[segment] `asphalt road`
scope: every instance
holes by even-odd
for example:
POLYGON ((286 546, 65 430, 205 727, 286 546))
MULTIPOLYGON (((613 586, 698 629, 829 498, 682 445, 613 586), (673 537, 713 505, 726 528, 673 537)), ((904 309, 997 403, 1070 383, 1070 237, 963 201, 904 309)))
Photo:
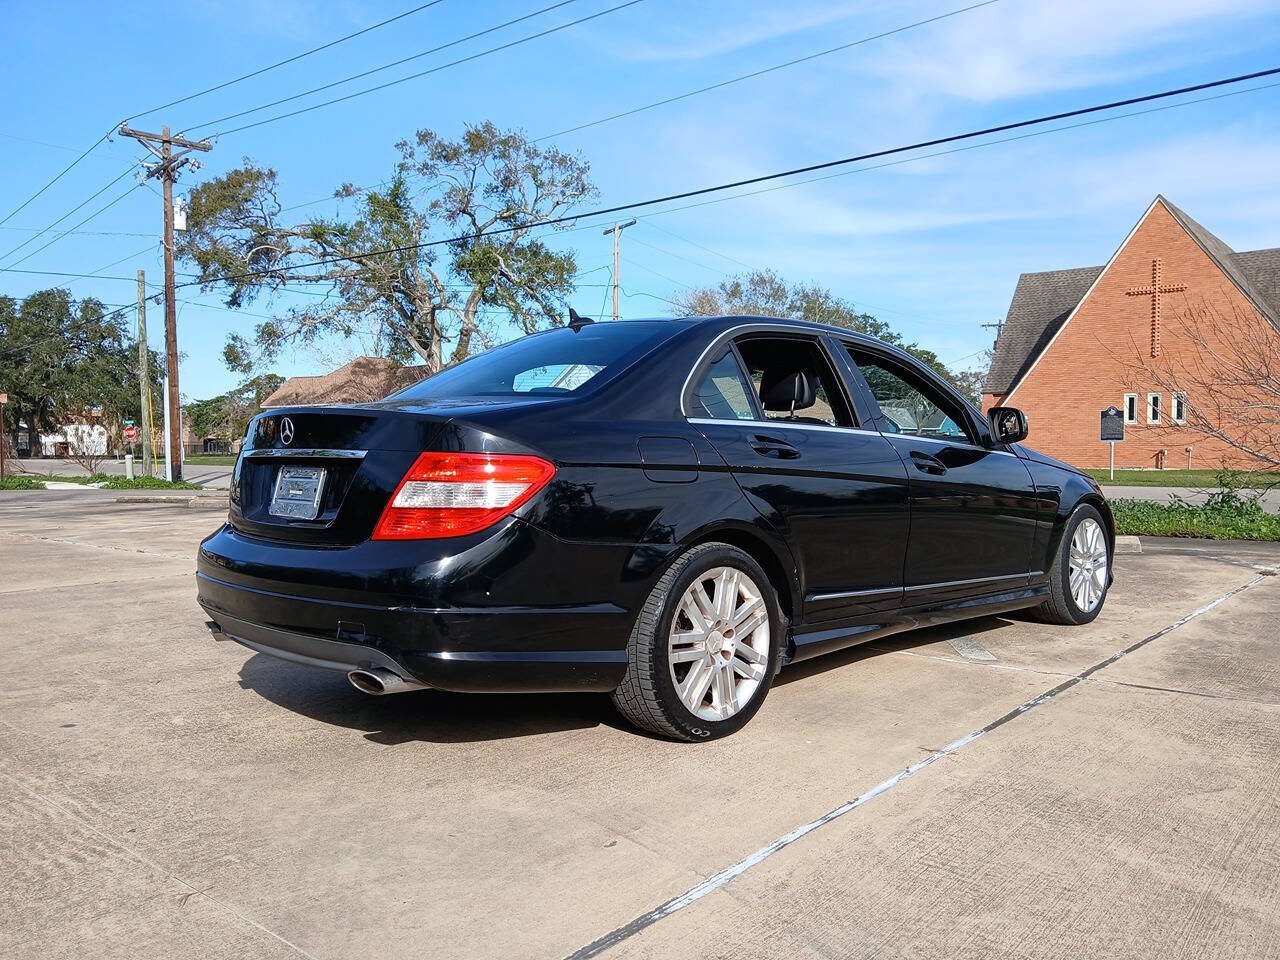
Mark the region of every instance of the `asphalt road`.
POLYGON ((1143 554, 1117 557, 1117 584, 1100 619, 1084 629, 992 617, 823 658, 784 672, 756 719, 739 736, 702 746, 667 743, 627 729, 602 696, 470 697, 427 692, 375 699, 356 693, 341 676, 284 663, 208 637, 194 599, 193 550, 217 516, 166 504, 0 496, 0 623, 7 656, 0 705, 0 950, 3 958, 676 957, 937 957, 955 958, 1280 957, 1280 635, 1280 579, 1262 573, 1280 562, 1276 546, 1147 542, 1143 554))

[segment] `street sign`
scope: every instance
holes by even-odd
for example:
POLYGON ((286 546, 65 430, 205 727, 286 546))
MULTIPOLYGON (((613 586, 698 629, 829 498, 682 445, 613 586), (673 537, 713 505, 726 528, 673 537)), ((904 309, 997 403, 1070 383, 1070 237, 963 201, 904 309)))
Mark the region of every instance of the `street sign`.
POLYGON ((130 425, 124 428, 124 438, 131 443, 136 439, 136 429, 134 426, 130 425))
POLYGON ((1100 439, 1104 442, 1124 442, 1125 426, 1123 412, 1114 405, 1100 412, 1100 439))
POLYGON ((1115 459, 1115 443, 1124 441, 1125 424, 1123 411, 1113 405, 1100 412, 1100 441, 1109 443, 1110 449, 1110 479, 1114 481, 1115 459))
POLYGON ((135 423, 134 419, 128 418, 123 419, 123 425, 126 427, 133 427, 135 423))

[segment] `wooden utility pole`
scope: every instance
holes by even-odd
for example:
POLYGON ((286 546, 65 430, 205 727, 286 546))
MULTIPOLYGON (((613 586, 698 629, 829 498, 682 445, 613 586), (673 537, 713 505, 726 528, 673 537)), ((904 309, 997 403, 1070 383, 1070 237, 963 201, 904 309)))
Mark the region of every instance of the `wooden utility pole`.
POLYGON ((169 126, 164 125, 160 134, 134 130, 121 124, 120 135, 139 140, 159 161, 146 166, 148 178, 157 177, 162 181, 164 198, 164 255, 165 331, 167 376, 166 407, 168 422, 166 441, 166 454, 173 480, 181 480, 182 449, 181 444, 181 418, 179 392, 174 265, 174 239, 173 185, 179 170, 186 166, 198 169, 199 163, 187 155, 194 151, 208 152, 212 146, 208 141, 197 142, 171 135, 169 126), (174 146, 181 148, 180 152, 173 153, 174 146))
POLYGON ((153 454, 151 429, 152 421, 149 363, 149 351, 146 327, 146 308, 145 271, 137 270, 137 290, 138 300, 137 313, 138 369, 140 381, 140 411, 138 431, 142 436, 142 469, 145 475, 153 476, 153 454))
POLYGON ((619 317, 619 239, 621 231, 628 227, 636 224, 636 218, 624 223, 615 222, 613 226, 602 231, 603 234, 613 233, 613 320, 617 321, 619 317))
POLYGON ((0 483, 5 479, 5 465, 6 449, 8 437, 4 421, 4 407, 8 401, 7 393, 0 393, 0 483))

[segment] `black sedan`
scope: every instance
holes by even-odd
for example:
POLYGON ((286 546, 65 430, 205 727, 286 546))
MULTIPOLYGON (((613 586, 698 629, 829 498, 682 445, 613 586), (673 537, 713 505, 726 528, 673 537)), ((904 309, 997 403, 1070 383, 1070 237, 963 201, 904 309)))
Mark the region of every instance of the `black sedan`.
POLYGON ((495 348, 375 404, 273 409, 252 420, 232 478, 229 521, 200 545, 197 581, 210 629, 267 655, 344 672, 359 690, 379 695, 429 687, 457 691, 606 691, 629 720, 660 735, 691 741, 731 734, 756 714, 781 666, 891 633, 962 618, 1030 608, 1052 623, 1083 624, 1098 616, 1110 583, 1115 528, 1099 486, 1083 473, 1024 446, 1026 418, 1010 407, 983 416, 946 382, 901 350, 844 329, 766 317, 577 323, 495 348))

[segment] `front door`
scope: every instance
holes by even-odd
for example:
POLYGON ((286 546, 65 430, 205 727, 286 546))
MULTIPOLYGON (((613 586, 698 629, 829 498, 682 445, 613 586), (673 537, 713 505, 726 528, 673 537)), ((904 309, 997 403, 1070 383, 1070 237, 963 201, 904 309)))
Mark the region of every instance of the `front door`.
POLYGON ((1013 452, 985 445, 976 420, 962 401, 918 370, 889 354, 852 346, 849 354, 879 412, 879 425, 907 467, 912 520, 905 570, 904 599, 907 606, 1022 588, 1027 582, 1036 523, 1037 503, 1030 471, 1013 452))
POLYGON ((803 620, 813 622, 898 607, 902 601, 902 576, 909 524, 906 469, 889 442, 876 430, 859 428, 822 344, 815 338, 769 334, 745 336, 722 351, 695 387, 691 419, 720 453, 748 499, 790 544, 799 569, 804 595, 803 620))

